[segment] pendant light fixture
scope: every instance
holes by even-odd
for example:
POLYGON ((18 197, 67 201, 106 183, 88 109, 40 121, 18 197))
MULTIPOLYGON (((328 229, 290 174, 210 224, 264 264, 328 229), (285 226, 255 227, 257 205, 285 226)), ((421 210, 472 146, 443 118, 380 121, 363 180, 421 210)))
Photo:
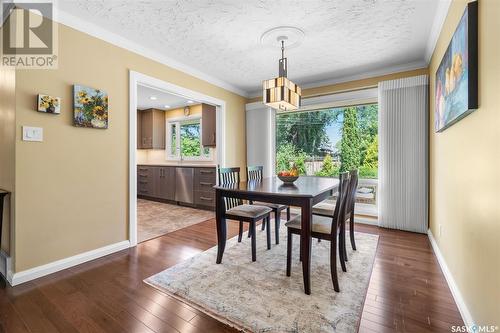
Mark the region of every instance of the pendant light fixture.
POLYGON ((301 88, 287 78, 287 59, 284 55, 285 41, 288 37, 281 36, 276 39, 281 43, 281 58, 279 61, 279 74, 277 78, 263 81, 263 103, 272 108, 283 111, 290 111, 298 109, 301 104, 301 88))

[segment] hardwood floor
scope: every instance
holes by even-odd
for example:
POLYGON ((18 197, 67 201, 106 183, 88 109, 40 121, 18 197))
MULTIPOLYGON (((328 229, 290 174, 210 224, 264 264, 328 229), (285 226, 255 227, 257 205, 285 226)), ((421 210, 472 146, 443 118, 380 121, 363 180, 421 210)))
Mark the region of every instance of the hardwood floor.
MULTIPOLYGON (((15 287, 0 290, 0 332, 210 332, 234 332, 229 327, 143 283, 143 279, 211 247, 216 244, 215 221, 210 220, 140 244, 135 248, 127 250, 15 287)), ((378 234, 380 238, 374 266, 359 328, 359 332, 450 332, 450 325, 464 325, 426 236, 407 232, 388 230, 366 225, 357 225, 357 231, 378 234)), ((237 222, 229 222, 228 237, 237 235, 238 227, 237 222)))

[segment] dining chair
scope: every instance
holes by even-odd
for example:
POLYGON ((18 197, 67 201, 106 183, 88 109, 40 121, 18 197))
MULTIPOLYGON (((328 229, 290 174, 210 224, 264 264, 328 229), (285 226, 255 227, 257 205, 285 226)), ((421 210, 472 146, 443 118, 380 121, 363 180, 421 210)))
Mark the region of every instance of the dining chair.
MULTIPOLYGON (((349 229, 350 241, 352 249, 356 251, 356 247, 354 235, 354 217, 355 213, 354 213, 356 197, 356 193, 358 184, 359 177, 358 170, 354 169, 349 172, 350 178, 348 189, 348 194, 346 206, 344 223, 343 228, 345 231, 345 221, 349 220, 349 229)), ((327 217, 332 217, 335 209, 335 205, 327 202, 321 202, 313 207, 313 214, 315 215, 327 217)), ((344 250, 343 252, 344 258, 347 262, 347 253, 346 248, 345 235, 341 235, 344 250)))
MULTIPOLYGON (((275 219, 275 243, 279 245, 279 232, 281 220, 281 211, 286 210, 287 217, 287 221, 290 220, 290 207, 285 205, 279 204, 270 203, 262 202, 254 202, 250 201, 250 204, 252 204, 271 208, 274 213, 275 219)), ((263 166, 247 166, 247 181, 261 181, 263 177, 263 166)), ((264 230, 267 224, 263 223, 262 226, 262 230, 264 230)))
MULTIPOLYGON (((241 242, 243 230, 243 222, 249 223, 249 231, 251 238, 252 261, 256 261, 256 222, 262 220, 262 223, 268 225, 267 236, 267 249, 271 248, 270 215, 273 210, 269 207, 245 204, 243 203, 242 199, 225 197, 223 201, 224 205, 224 218, 239 221, 239 229, 238 242, 241 242)), ((218 167, 219 185, 225 185, 240 184, 240 167, 228 168, 222 168, 218 167)))
MULTIPOLYGON (((337 273, 337 244, 339 247, 339 257, 343 272, 346 271, 344 259, 342 257, 342 250, 340 241, 341 237, 339 233, 342 233, 341 226, 341 222, 344 215, 347 201, 347 193, 349 182, 349 173, 346 172, 339 175, 339 179, 338 196, 335 207, 334 212, 332 217, 321 216, 317 215, 312 215, 311 232, 311 237, 320 239, 330 241, 330 262, 331 274, 334 290, 340 292, 337 273)), ((294 234, 301 235, 301 216, 299 215, 288 221, 285 225, 287 228, 287 254, 286 275, 290 276, 291 274, 292 238, 294 234)))

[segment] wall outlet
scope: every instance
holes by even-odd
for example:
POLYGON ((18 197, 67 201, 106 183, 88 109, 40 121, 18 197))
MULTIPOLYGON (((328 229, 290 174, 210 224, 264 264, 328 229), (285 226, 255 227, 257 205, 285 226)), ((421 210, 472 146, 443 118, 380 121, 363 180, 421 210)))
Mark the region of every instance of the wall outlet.
POLYGON ((439 224, 438 235, 438 237, 441 237, 442 233, 442 228, 443 230, 442 225, 443 224, 439 224))
POLYGON ((31 141, 42 142, 43 140, 43 128, 38 127, 22 126, 22 128, 23 138, 22 136, 23 141, 31 141))

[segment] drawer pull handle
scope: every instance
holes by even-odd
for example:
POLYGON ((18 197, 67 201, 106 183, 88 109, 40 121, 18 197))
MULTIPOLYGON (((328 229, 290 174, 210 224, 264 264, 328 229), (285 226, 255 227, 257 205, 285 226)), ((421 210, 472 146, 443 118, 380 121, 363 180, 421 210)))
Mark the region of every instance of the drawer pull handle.
POLYGON ((140 184, 148 184, 148 182, 146 181, 139 181, 140 184))
POLYGON ((204 182, 200 182, 200 185, 205 186, 213 186, 213 183, 204 182))
POLYGON ((200 170, 200 173, 203 174, 213 174, 214 172, 215 171, 200 170))
POLYGON ((200 197, 200 200, 208 201, 212 201, 214 199, 205 197, 200 197))

